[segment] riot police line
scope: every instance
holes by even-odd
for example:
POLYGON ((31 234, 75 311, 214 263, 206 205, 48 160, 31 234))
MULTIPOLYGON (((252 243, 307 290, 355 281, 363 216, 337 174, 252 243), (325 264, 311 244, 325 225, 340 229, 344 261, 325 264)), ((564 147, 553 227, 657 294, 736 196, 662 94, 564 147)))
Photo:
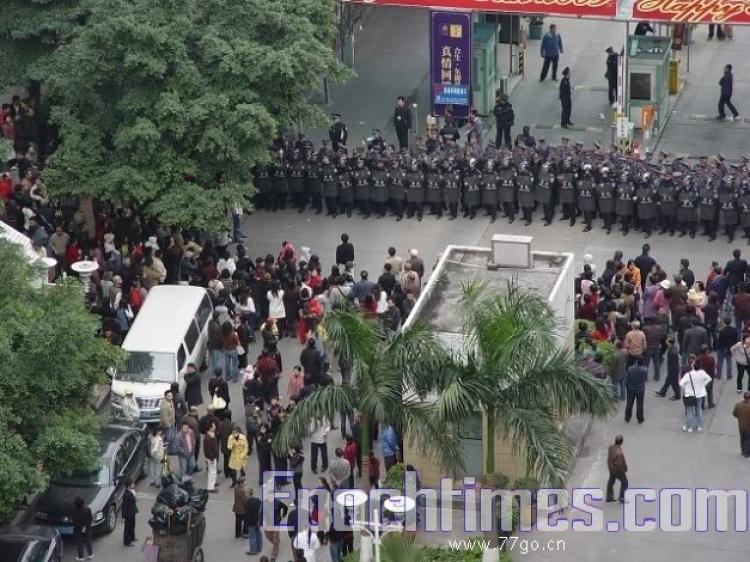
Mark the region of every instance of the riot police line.
POLYGON ((276 142, 270 165, 260 164, 253 169, 257 208, 275 210, 289 203, 303 213, 309 206, 319 215, 325 208, 329 216, 357 212, 364 217, 394 215, 399 222, 404 216, 421 221, 425 213, 455 220, 461 211, 465 218, 474 219, 481 210, 494 222, 500 212, 512 224, 519 213, 527 226, 536 218, 548 226, 559 212, 561 220, 573 225, 582 220, 585 233, 592 230, 597 217, 607 235, 617 226, 624 235, 632 229, 650 237, 653 231, 694 238, 700 232, 713 241, 720 230, 731 243, 738 225, 750 242, 750 167, 746 158, 740 165, 729 165, 720 154, 691 162, 661 153, 650 161, 631 155, 622 155, 614 149, 586 148, 580 143, 572 144, 565 138, 560 146, 548 146, 542 141, 535 147, 496 148, 492 142, 484 149, 431 140, 422 143, 419 139, 409 151, 399 153, 381 141, 357 148, 350 156, 342 149, 335 153, 327 144, 316 150, 310 141, 302 138, 294 143, 286 138, 276 142))

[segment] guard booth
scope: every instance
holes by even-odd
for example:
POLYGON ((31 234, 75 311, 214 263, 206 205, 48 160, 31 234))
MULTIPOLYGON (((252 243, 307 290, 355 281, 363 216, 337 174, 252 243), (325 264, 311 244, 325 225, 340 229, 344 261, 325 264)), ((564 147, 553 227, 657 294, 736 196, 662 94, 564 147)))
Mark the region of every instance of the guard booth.
POLYGON ((473 87, 472 104, 481 116, 488 114, 493 110, 497 76, 496 54, 497 32, 498 26, 493 24, 474 23, 473 28, 473 58, 472 65, 473 87))
POLYGON ((670 109, 669 86, 669 63, 672 39, 667 37, 629 36, 628 41, 627 66, 627 105, 625 113, 638 129, 643 129, 644 125, 649 125, 643 122, 643 115, 653 110, 653 128, 661 128, 670 109))

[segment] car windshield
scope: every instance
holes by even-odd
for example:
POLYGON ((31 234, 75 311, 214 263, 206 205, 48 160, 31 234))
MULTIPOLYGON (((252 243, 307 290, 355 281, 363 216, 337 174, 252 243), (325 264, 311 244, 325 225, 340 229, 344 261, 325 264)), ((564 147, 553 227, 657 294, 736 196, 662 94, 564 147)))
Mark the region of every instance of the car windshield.
POLYGON ((68 475, 59 474, 53 477, 53 483, 65 486, 90 487, 102 487, 110 484, 110 464, 108 459, 100 459, 100 469, 91 471, 74 471, 68 475))
POLYGON ((127 361, 125 367, 117 374, 116 378, 141 382, 174 382, 176 378, 176 370, 174 354, 168 353, 133 352, 129 352, 127 361))

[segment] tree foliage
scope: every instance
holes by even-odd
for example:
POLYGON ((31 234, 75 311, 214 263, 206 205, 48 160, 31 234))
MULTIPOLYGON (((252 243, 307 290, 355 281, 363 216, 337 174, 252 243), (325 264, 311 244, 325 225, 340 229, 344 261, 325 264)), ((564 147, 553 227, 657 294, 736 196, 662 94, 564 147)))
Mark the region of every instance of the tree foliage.
POLYGON ((489 292, 483 283, 476 281, 465 286, 461 304, 466 342, 463 356, 454 358, 452 366, 444 371, 440 382, 439 407, 441 416, 450 420, 458 421, 477 415, 477 409, 481 408, 488 420, 484 437, 486 450, 485 474, 494 474, 495 430, 510 442, 515 453, 524 458, 529 476, 559 486, 565 481, 571 461, 572 446, 561 424, 572 414, 585 414, 604 417, 614 409, 609 384, 590 375, 568 349, 560 349, 556 338, 560 327, 546 299, 537 293, 523 290, 511 284, 503 292, 489 292))
POLYGON ((48 2, 36 8, 44 12, 51 4, 68 7, 67 19, 79 23, 62 29, 65 36, 50 54, 37 59, 32 74, 41 81, 43 94, 49 98, 51 120, 59 129, 61 142, 43 176, 52 193, 84 194, 119 203, 135 202, 165 222, 217 231, 228 222, 228 211, 236 205, 247 206, 252 192, 250 170, 256 162, 268 159, 267 147, 279 128, 322 119, 322 111, 305 100, 319 85, 322 76, 341 77, 345 73, 331 49, 334 25, 334 0, 80 0, 84 2, 48 2))
MULTIPOLYGON (((438 375, 447 358, 433 333, 423 326, 418 325, 396 333, 385 331, 377 321, 366 319, 351 306, 328 312, 323 323, 324 339, 337 356, 347 358, 352 370, 351 385, 331 385, 322 387, 306 397, 287 417, 274 444, 280 452, 307 435, 310 421, 317 417, 326 416, 333 420, 342 411, 349 412, 358 411, 362 417, 361 434, 367 435, 370 428, 382 424, 388 424, 400 431, 406 441, 419 449, 424 456, 449 469, 461 467, 462 461, 456 437, 438 415, 432 401, 423 399, 435 388, 438 375)), ((362 439, 363 457, 369 452, 368 440, 362 439)))
POLYGON ((0 519, 5 519, 16 509, 25 494, 43 488, 46 477, 53 473, 91 467, 98 457, 96 437, 99 422, 87 404, 94 385, 103 381, 107 367, 120 360, 120 351, 108 345, 104 339, 96 337, 97 321, 84 307, 80 286, 74 280, 59 286, 42 289, 34 289, 30 283, 33 273, 26 260, 15 245, 0 239, 0 319, 0 458, 3 476, 0 480, 0 519))

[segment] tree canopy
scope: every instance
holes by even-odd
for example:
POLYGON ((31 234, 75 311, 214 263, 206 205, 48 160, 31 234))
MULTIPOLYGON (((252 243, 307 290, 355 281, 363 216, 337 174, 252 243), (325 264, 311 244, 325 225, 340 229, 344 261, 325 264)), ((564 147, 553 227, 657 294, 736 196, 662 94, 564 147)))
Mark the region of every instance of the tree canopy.
POLYGON ((96 436, 98 421, 88 402, 94 385, 104 379, 106 368, 119 361, 121 352, 96 335, 98 320, 85 309, 80 286, 74 281, 43 289, 34 289, 30 283, 33 272, 16 245, 0 239, 0 319, 0 408, 0 464, 3 476, 0 480, 0 521, 10 516, 26 494, 43 488, 47 475, 82 468, 90 468, 99 456, 96 436))
MULTIPOLYGON (((267 147, 280 128, 322 119, 322 109, 306 101, 324 76, 337 78, 345 75, 331 48, 334 28, 334 0, 94 0, 37 2, 36 11, 20 0, 13 1, 12 6, 19 11, 24 7, 34 13, 46 13, 56 5, 64 22, 55 49, 31 60, 27 77, 37 79, 50 106, 50 120, 59 129, 60 143, 43 175, 51 193, 83 194, 118 203, 134 202, 164 222, 215 231, 227 223, 230 209, 247 205, 252 192, 250 167, 268 158, 267 147)), ((30 31, 13 43, 15 49, 44 42, 46 35, 30 31)))

